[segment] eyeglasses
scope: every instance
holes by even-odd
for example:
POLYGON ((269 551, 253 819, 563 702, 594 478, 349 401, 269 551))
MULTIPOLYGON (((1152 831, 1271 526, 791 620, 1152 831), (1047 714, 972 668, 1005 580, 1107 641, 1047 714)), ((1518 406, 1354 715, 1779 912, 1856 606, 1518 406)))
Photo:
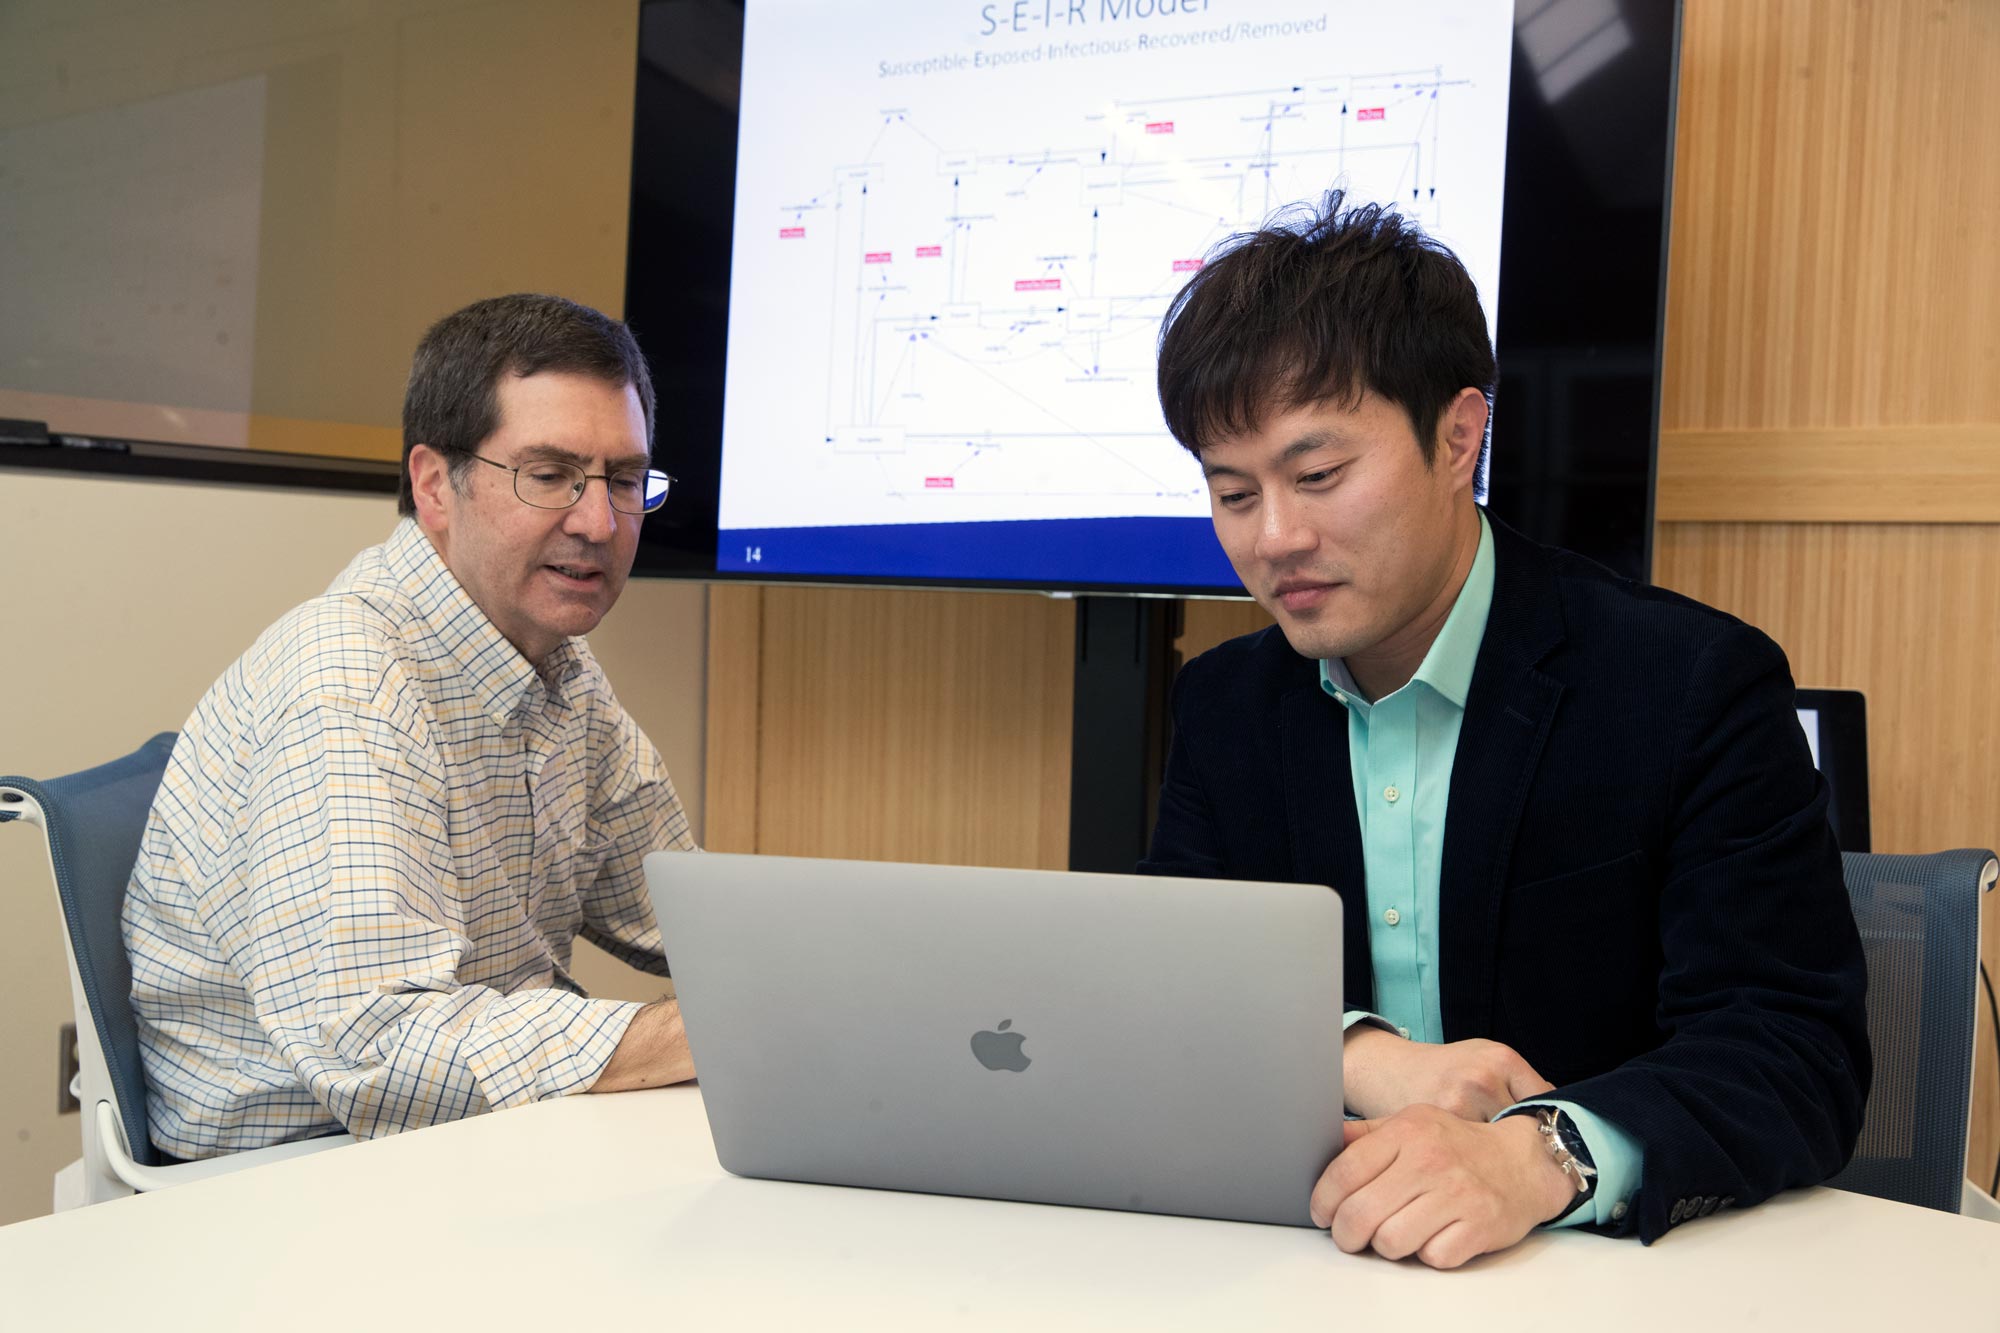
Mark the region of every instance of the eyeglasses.
POLYGON ((589 480, 605 480, 613 509, 626 514, 645 515, 663 506, 674 478, 662 471, 635 467, 620 468, 605 474, 590 474, 574 464, 553 460, 539 460, 511 468, 467 449, 454 451, 513 474, 515 493, 520 500, 533 507, 558 510, 572 507, 581 497, 589 480))

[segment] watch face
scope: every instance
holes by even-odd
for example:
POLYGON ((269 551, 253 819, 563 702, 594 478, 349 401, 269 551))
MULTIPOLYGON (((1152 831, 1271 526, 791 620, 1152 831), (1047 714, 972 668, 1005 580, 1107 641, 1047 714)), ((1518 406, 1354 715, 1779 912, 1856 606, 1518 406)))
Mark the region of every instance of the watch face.
POLYGON ((1557 1108, 1543 1107, 1537 1111, 1540 1130, 1545 1144, 1557 1165, 1577 1187, 1576 1197, 1555 1220, 1565 1217, 1594 1196, 1597 1180, 1594 1166, 1570 1117, 1557 1108))
POLYGON ((1561 1146, 1575 1158, 1593 1177, 1592 1182, 1594 1187, 1594 1162, 1571 1117, 1566 1113, 1557 1110, 1555 1114, 1556 1135, 1561 1146))

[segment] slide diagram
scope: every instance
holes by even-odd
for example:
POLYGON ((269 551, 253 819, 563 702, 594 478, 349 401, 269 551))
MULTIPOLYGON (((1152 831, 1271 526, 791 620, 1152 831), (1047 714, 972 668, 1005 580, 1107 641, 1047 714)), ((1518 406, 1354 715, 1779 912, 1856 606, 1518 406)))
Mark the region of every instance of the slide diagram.
POLYGON ((1352 7, 1366 22, 1279 43, 1126 50, 1051 63, 1065 44, 1044 40, 1033 62, 894 78, 892 61, 842 49, 842 32, 816 31, 806 8, 775 30, 752 23, 746 46, 725 429, 722 528, 737 529, 1065 518, 1206 516, 1208 499, 1198 464, 1166 433, 1157 403, 1154 351, 1171 299, 1222 242, 1338 185, 1354 200, 1390 201, 1461 252, 1494 318, 1508 50, 1506 18, 1475 33, 1442 22, 1430 32, 1417 5, 1386 27, 1379 8, 1352 7), (1385 63, 1342 66, 1340 59, 1373 54, 1385 63))

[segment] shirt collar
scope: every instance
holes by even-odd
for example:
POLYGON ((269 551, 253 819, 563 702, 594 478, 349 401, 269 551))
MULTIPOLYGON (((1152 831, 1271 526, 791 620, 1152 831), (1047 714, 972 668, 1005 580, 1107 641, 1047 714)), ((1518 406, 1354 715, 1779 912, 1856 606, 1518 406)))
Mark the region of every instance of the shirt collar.
MULTIPOLYGON (((1473 564, 1445 623, 1412 679, 1423 683, 1458 708, 1464 708, 1492 604, 1495 565, 1491 527, 1482 511, 1479 516, 1481 530, 1473 564)), ((1343 659, 1325 659, 1320 662, 1320 678, 1322 689, 1365 717, 1370 706, 1360 695, 1343 659)))
POLYGON ((502 723, 521 706, 538 683, 558 702, 565 702, 564 688, 582 669, 581 653, 574 639, 565 639, 537 669, 497 628, 458 582, 414 517, 402 518, 383 549, 385 564, 416 612, 416 629, 434 658, 448 663, 469 688, 483 713, 502 723))

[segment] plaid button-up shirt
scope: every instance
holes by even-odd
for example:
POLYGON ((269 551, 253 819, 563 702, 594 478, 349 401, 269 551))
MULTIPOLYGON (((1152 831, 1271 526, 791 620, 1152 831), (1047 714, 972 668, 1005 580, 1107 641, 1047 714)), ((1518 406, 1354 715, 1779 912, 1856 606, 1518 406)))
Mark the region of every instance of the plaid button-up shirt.
POLYGON ((587 998, 570 974, 572 941, 579 932, 629 963, 663 974, 666 966, 640 863, 651 850, 694 846, 662 759, 617 702, 583 640, 572 639, 534 668, 472 602, 413 520, 403 519, 385 544, 362 552, 327 591, 273 624, 203 698, 181 734, 150 816, 123 915, 155 1144, 175 1157, 198 1158, 346 1129, 363 1138, 589 1088, 602 1071, 639 1006, 587 998))

